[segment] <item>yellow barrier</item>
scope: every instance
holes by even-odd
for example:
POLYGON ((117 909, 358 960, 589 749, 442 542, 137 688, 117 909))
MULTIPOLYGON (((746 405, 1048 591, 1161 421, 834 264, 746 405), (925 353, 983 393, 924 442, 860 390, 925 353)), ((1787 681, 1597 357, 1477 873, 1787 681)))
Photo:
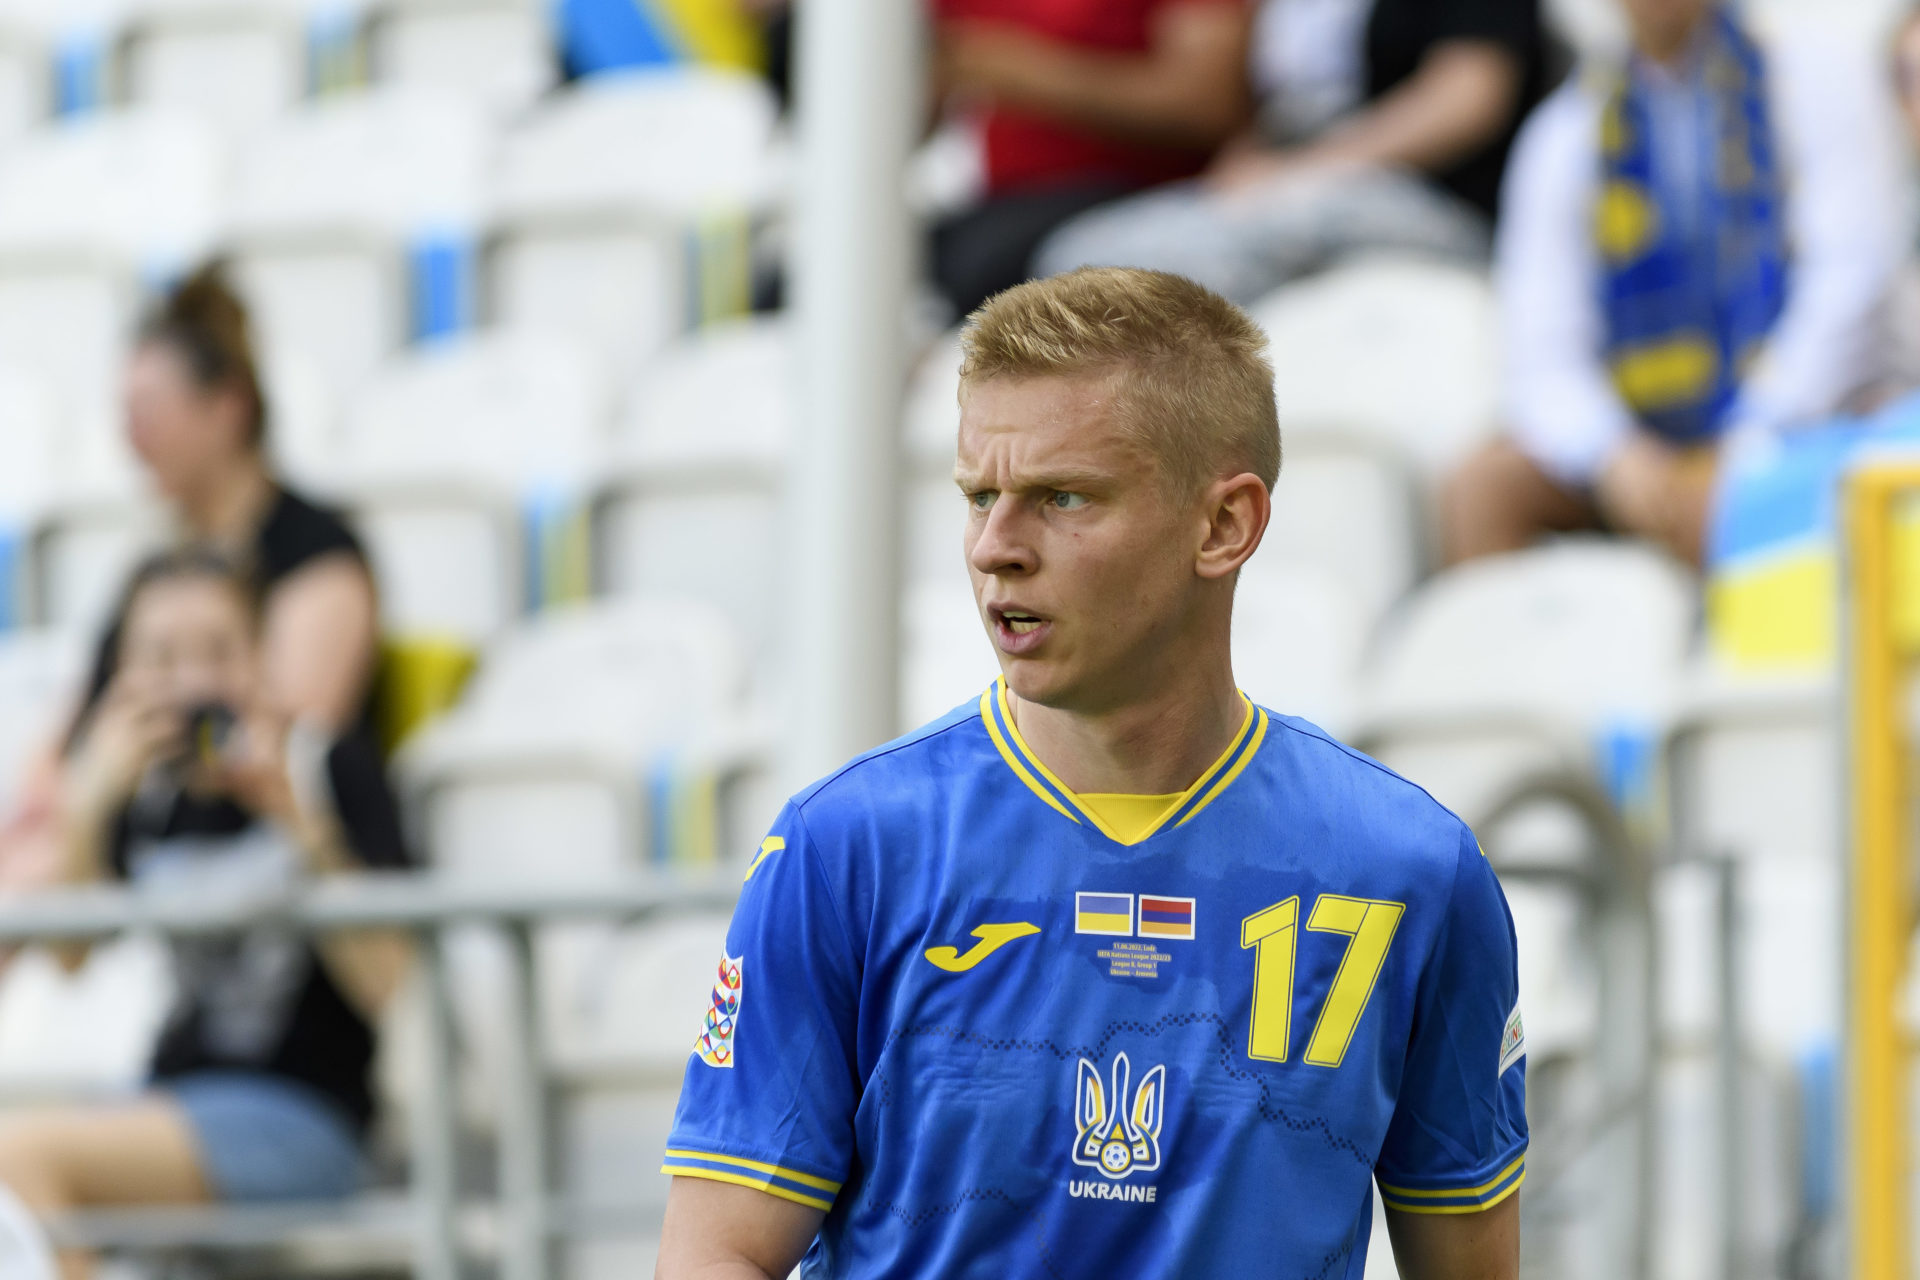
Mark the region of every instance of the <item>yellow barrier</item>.
POLYGON ((1911 617, 1903 617, 1901 585, 1916 569, 1912 540, 1898 536, 1896 521, 1920 487, 1920 461, 1897 461, 1865 467, 1848 477, 1846 496, 1847 590, 1846 691, 1849 728, 1848 806, 1850 837, 1847 1102, 1850 1273, 1858 1280, 1912 1280, 1910 1231, 1908 1047, 1900 1016, 1904 969, 1913 924, 1904 780, 1907 763, 1902 632, 1910 633, 1911 617))

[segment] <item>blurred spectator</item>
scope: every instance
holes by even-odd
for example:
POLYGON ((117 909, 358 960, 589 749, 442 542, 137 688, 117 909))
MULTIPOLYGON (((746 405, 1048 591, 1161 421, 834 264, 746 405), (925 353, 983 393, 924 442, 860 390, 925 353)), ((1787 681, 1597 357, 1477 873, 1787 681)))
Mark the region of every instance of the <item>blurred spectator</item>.
POLYGON ((1148 267, 1183 273, 1244 304, 1348 251, 1394 247, 1454 256, 1485 257, 1507 150, 1527 109, 1538 101, 1547 84, 1546 48, 1537 0, 1264 0, 1255 29, 1250 72, 1261 101, 1259 123, 1223 152, 1202 180, 1114 203, 1069 222, 1042 244, 1035 267, 1043 275, 1092 264, 1148 267))
MULTIPOLYGON (((138 569, 125 593, 105 692, 78 723, 66 752, 59 823, 61 883, 127 878, 175 894, 270 893, 309 875, 406 865, 397 812, 372 741, 357 732, 339 736, 310 719, 293 721, 266 695, 263 614, 250 577, 213 551, 190 548, 161 553, 138 569)), ((91 1205, 331 1197, 354 1189, 361 1170, 361 1142, 374 1108, 369 1079, 375 1015, 405 973, 406 953, 397 938, 367 934, 313 943, 282 929, 262 926, 238 938, 181 940, 174 947, 179 998, 152 1060, 152 1091, 137 1101, 33 1110, 0 1122, 0 1181, 38 1214, 91 1205)), ((68 1280, 87 1272, 84 1258, 63 1259, 68 1280)))
POLYGON ((1030 278, 1034 250, 1048 233, 1070 218, 1115 197, 1198 172, 1213 150, 1245 122, 1249 106, 1245 75, 1248 17, 1246 0, 936 0, 936 82, 950 101, 983 111, 987 192, 981 203, 942 222, 933 231, 932 264, 936 282, 958 315, 968 313, 992 294, 1030 278))
POLYGON ((1876 376, 1885 296, 1900 252, 1899 204, 1878 78, 1815 38, 1758 43, 1736 10, 1708 0, 1624 0, 1634 43, 1623 65, 1574 78, 1534 113, 1515 148, 1497 250, 1505 349, 1505 406, 1512 435, 1480 452, 1451 480, 1441 502, 1446 554, 1456 560, 1522 547, 1544 532, 1599 527, 1650 537, 1697 564, 1718 449, 1758 447, 1779 430, 1833 414, 1876 376))
MULTIPOLYGON (((285 714, 313 719, 335 731, 371 724, 371 685, 378 657, 377 606, 373 580, 359 543, 337 518, 282 485, 271 473, 266 452, 268 415, 242 305, 211 266, 185 281, 144 321, 126 374, 127 424, 132 445, 187 536, 214 545, 250 566, 264 591, 263 650, 264 698, 285 714)), ((59 772, 51 750, 30 769, 16 810, 0 828, 0 885, 32 884, 50 867, 59 772)), ((83 719, 104 692, 119 643, 117 617, 102 637, 76 719, 83 719)))
MULTIPOLYGON (((1888 344, 1888 391, 1895 393, 1920 388, 1920 254, 1920 237, 1910 227, 1906 245, 1907 255, 1896 283, 1890 309, 1888 344)), ((1892 42, 1893 80, 1907 137, 1910 203, 1920 175, 1920 7, 1910 8, 1894 31, 1892 42)))

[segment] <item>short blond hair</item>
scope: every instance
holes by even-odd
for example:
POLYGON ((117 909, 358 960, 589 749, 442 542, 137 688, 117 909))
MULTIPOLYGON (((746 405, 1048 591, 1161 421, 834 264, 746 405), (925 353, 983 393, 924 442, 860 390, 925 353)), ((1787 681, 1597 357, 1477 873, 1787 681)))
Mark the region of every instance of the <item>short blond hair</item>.
POLYGON ((1266 335, 1245 312, 1214 292, 1186 278, 1163 272, 1128 268, 1090 267, 1016 286, 993 297, 970 316, 962 332, 961 397, 971 383, 999 377, 1113 375, 1117 378, 1115 399, 1124 432, 1163 464, 1174 483, 1191 490, 1222 476, 1252 472, 1272 489, 1281 467, 1281 442, 1266 335))

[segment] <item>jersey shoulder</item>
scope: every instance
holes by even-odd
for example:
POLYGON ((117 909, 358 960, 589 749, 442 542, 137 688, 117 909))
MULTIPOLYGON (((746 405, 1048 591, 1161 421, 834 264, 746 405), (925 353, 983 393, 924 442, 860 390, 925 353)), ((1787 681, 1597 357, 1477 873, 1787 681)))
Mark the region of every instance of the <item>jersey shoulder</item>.
POLYGON ((1303 807, 1312 811, 1323 827, 1382 855, 1416 860, 1433 873, 1451 882, 1461 850, 1478 847, 1467 823, 1420 786, 1304 719, 1269 712, 1271 727, 1265 773, 1277 788, 1276 811, 1290 814, 1289 821, 1297 821, 1303 807))
POLYGON ((836 828, 865 827, 918 820, 970 770, 981 766, 981 747, 988 744, 980 720, 979 700, 974 699, 921 727, 862 754, 794 795, 789 804, 816 836, 836 828))

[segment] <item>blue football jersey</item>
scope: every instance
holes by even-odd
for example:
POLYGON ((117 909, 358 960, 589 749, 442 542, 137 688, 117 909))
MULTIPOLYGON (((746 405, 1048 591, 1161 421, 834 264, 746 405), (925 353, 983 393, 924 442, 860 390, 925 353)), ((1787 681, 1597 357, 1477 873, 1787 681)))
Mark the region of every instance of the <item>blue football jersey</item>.
POLYGON ((1376 1181, 1389 1208, 1422 1213, 1474 1213, 1511 1196, 1525 1175, 1524 1060, 1512 926, 1498 881, 1465 825, 1420 789, 1305 723, 1252 705, 1235 743, 1145 834, 1126 842, 1025 748, 998 683, 977 702, 863 757, 793 799, 752 858, 680 1098, 664 1171, 749 1186, 827 1211, 802 1273, 810 1277, 1274 1277, 1281 1280, 1362 1276, 1376 1181))

